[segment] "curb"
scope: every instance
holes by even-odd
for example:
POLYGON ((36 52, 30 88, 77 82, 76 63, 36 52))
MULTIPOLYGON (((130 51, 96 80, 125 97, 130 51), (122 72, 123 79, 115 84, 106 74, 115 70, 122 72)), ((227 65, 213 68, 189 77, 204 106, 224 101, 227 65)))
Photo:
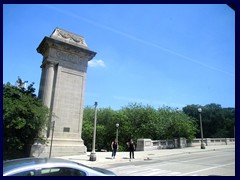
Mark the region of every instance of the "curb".
POLYGON ((116 159, 112 159, 111 156, 111 152, 97 152, 96 155, 96 161, 90 161, 89 158, 90 155, 88 153, 84 155, 80 155, 60 157, 61 158, 71 160, 85 165, 95 167, 93 166, 98 166, 111 164, 122 163, 130 162, 149 161, 160 157, 167 156, 172 156, 182 154, 189 154, 203 152, 216 151, 222 149, 235 149, 235 145, 228 145, 226 146, 223 145, 219 146, 206 146, 206 149, 201 149, 197 147, 188 147, 191 149, 184 148, 178 149, 174 149, 168 150, 170 149, 163 150, 143 151, 136 151, 135 155, 137 158, 133 160, 129 159, 129 152, 118 152, 116 155, 116 159))

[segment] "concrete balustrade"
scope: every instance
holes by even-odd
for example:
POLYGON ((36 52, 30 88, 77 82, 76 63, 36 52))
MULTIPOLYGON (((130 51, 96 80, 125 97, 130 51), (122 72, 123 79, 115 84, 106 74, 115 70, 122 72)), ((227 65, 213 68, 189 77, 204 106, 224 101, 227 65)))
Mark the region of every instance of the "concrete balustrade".
MULTIPOLYGON (((195 139, 191 142, 189 142, 185 139, 187 138, 179 137, 181 138, 176 138, 168 140, 160 140, 142 139, 138 139, 137 141, 137 145, 136 150, 139 151, 144 151, 160 149, 164 149, 183 148, 187 147, 200 146, 201 144, 201 139, 195 139)), ((204 142, 206 146, 217 145, 222 145, 235 144, 235 138, 204 138, 204 142)))

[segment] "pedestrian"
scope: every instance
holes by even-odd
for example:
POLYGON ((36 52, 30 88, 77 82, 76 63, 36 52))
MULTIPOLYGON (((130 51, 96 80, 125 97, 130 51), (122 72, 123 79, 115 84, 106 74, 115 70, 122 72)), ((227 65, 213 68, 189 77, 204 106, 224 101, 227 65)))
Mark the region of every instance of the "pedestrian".
POLYGON ((134 153, 135 147, 134 143, 132 139, 129 139, 131 140, 127 143, 129 152, 130 152, 129 155, 130 155, 130 159, 133 158, 134 160, 134 153))
POLYGON ((118 149, 118 143, 114 138, 114 142, 113 140, 111 144, 112 152, 112 159, 115 159, 116 153, 118 149))

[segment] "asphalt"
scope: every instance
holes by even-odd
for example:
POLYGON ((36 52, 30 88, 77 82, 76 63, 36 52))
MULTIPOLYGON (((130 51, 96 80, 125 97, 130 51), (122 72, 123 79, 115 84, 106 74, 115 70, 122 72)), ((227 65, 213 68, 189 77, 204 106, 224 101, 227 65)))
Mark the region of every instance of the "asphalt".
POLYGON ((135 159, 130 159, 129 156, 129 152, 117 152, 116 155, 115 159, 112 159, 111 154, 112 156, 112 152, 96 152, 96 161, 90 161, 90 156, 91 152, 87 152, 86 154, 69 156, 62 156, 58 158, 68 159, 69 160, 78 162, 88 166, 95 167, 101 167, 101 165, 129 162, 130 161, 142 161, 149 160, 153 158, 156 158, 164 156, 169 156, 179 154, 184 154, 195 153, 205 151, 216 151, 222 149, 235 149, 235 144, 230 144, 226 145, 212 145, 206 146, 206 148, 201 150, 200 146, 189 147, 174 149, 164 149, 145 151, 135 151, 134 153, 135 159))

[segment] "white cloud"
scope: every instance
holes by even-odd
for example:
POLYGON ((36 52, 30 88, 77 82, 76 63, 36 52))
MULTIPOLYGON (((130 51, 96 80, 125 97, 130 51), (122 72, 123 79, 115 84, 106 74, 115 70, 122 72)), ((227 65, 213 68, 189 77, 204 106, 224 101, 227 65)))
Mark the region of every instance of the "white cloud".
POLYGON ((90 67, 106 67, 106 66, 103 60, 99 59, 101 60, 97 60, 96 59, 89 61, 88 64, 90 67))

